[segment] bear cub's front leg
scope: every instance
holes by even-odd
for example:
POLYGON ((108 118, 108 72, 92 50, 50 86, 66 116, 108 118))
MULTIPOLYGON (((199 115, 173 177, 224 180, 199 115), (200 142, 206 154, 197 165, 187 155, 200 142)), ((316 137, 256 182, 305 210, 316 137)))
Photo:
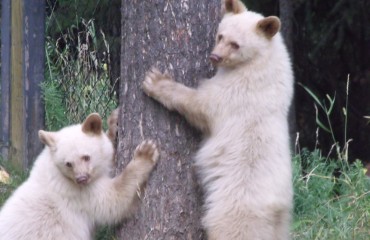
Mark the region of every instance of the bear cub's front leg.
POLYGON ((152 68, 146 75, 142 86, 144 91, 148 96, 153 98, 165 106, 168 110, 176 110, 181 114, 194 126, 205 133, 209 133, 209 125, 207 109, 207 104, 197 90, 186 86, 173 80, 166 71, 165 73, 161 73, 158 69, 152 68))
MULTIPOLYGON (((155 143, 151 140, 147 140, 139 144, 135 150, 133 160, 129 162, 129 163, 121 175, 122 179, 119 182, 124 185, 129 186, 140 186, 146 182, 150 174, 157 162, 159 158, 159 152, 155 143)), ((136 191, 134 188, 132 191, 136 191)))
POLYGON ((140 145, 139 144, 135 150, 134 155, 134 162, 138 162, 141 166, 141 167, 145 172, 150 173, 153 168, 156 164, 158 160, 159 156, 159 153, 156 144, 151 140, 145 140, 147 141, 143 141, 140 145))
POLYGON ((139 144, 135 150, 133 159, 128 164, 120 175, 114 179, 115 192, 114 197, 106 201, 111 202, 109 211, 105 211, 104 214, 109 213, 106 217, 110 219, 114 219, 116 222, 121 220, 122 216, 129 216, 137 202, 138 193, 142 191, 144 186, 148 179, 151 172, 155 166, 159 158, 159 151, 153 140, 147 140, 139 144))

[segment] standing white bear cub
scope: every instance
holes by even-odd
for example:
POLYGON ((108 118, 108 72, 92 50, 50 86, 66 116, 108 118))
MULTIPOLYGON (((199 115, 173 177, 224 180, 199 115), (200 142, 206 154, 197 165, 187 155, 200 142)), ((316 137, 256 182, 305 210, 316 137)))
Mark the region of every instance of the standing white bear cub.
POLYGON ((289 240, 289 230, 293 192, 287 116, 293 93, 293 75, 290 60, 280 32, 280 20, 276 17, 265 17, 247 10, 240 1, 224 0, 225 14, 218 28, 215 47, 210 56, 211 61, 218 66, 217 74, 211 79, 203 81, 197 89, 189 88, 172 80, 171 77, 154 69, 147 73, 143 86, 145 92, 171 110, 175 110, 184 115, 191 124, 203 131, 205 139, 195 158, 195 163, 199 171, 199 177, 205 192, 205 214, 202 220, 209 240, 289 240))
POLYGON ((121 174, 114 178, 109 177, 114 150, 112 143, 102 130, 102 122, 99 114, 93 113, 88 116, 82 124, 66 127, 57 132, 48 132, 40 130, 39 135, 40 139, 46 146, 35 162, 28 180, 21 185, 8 200, 0 211, 0 240, 88 240, 93 238, 93 232, 95 224, 109 224, 116 223, 129 215, 137 197, 137 190, 147 179, 159 156, 156 146, 152 141, 146 141, 140 144, 135 151, 134 158, 127 166, 121 174))

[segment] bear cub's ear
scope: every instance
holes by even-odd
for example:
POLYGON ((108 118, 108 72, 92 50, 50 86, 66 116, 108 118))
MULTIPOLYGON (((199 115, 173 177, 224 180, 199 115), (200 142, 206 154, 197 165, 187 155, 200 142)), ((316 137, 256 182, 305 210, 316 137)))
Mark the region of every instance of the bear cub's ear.
POLYGON ((99 114, 97 113, 92 113, 85 119, 82 125, 82 131, 87 134, 89 134, 100 135, 102 132, 102 120, 99 114))
POLYGON ((247 10, 247 9, 243 3, 239 0, 226 0, 222 1, 224 2, 223 10, 223 14, 228 13, 232 13, 236 14, 241 13, 247 10))
POLYGON ((56 145, 55 133, 42 130, 39 130, 38 134, 39 136, 40 141, 44 144, 48 146, 52 149, 55 149, 56 145))
POLYGON ((257 27, 267 38, 271 39, 280 29, 281 23, 279 18, 274 16, 270 16, 261 20, 257 23, 257 27))

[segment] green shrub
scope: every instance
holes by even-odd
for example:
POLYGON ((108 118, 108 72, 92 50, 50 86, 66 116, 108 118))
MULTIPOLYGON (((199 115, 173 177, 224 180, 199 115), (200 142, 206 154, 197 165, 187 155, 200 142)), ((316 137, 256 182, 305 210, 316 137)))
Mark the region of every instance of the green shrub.
POLYGON ((328 157, 322 156, 322 151, 318 149, 311 151, 303 149, 293 158, 294 203, 294 211, 293 236, 296 239, 322 239, 345 240, 352 239, 357 240, 368 239, 370 234, 370 180, 365 174, 365 170, 361 162, 357 160, 350 165, 348 158, 348 150, 351 139, 347 139, 347 132, 349 85, 349 76, 347 77, 346 98, 345 106, 342 110, 345 124, 344 130, 344 147, 340 146, 334 133, 331 121, 331 115, 335 102, 335 93, 333 97, 326 95, 326 100, 321 100, 309 89, 305 86, 301 85, 312 98, 314 100, 316 112, 316 122, 319 128, 331 136, 333 143, 332 147, 329 151, 328 157), (325 121, 320 121, 318 111, 323 111, 325 117, 325 121), (334 159, 329 157, 333 155, 334 152, 334 159))
POLYGON ((28 176, 28 172, 23 172, 16 169, 18 168, 13 167, 9 161, 5 161, 0 155, 0 166, 2 166, 10 176, 9 183, 6 183, 0 182, 0 208, 10 196, 19 185, 24 182, 24 181, 28 176))
POLYGON ((368 239, 370 226, 370 179, 367 178, 362 164, 358 160, 349 166, 346 162, 324 158, 319 150, 311 152, 305 149, 301 153, 296 156, 293 161, 294 171, 294 214, 293 235, 294 239, 329 239, 342 240, 354 239, 359 240, 364 239, 368 239))
POLYGON ((45 49, 46 51, 46 80, 42 87, 46 111, 46 124, 48 129, 55 130, 67 125, 81 122, 90 113, 97 112, 103 117, 108 116, 113 109, 117 107, 117 98, 115 90, 115 86, 118 82, 117 78, 112 84, 110 77, 108 63, 109 65, 109 45, 105 38, 103 31, 97 32, 93 20, 86 21, 82 19, 77 24, 79 30, 76 36, 76 26, 72 25, 66 33, 61 33, 61 37, 55 40, 52 36, 47 36, 45 49), (103 56, 99 58, 99 54, 103 56))

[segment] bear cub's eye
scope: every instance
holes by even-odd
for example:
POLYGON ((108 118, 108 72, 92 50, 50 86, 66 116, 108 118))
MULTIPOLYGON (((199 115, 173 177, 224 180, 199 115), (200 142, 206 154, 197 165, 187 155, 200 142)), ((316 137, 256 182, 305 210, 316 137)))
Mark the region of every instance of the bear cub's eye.
POLYGON ((90 156, 88 155, 83 155, 81 158, 82 160, 86 162, 90 161, 90 156))
POLYGON ((73 167, 72 166, 72 163, 70 162, 66 162, 65 165, 69 168, 73 167))
POLYGON ((231 42, 230 45, 232 48, 236 50, 240 48, 239 44, 238 44, 235 42, 231 42))
POLYGON ((218 42, 222 40, 223 36, 224 35, 219 34, 221 35, 218 35, 217 40, 218 42))

